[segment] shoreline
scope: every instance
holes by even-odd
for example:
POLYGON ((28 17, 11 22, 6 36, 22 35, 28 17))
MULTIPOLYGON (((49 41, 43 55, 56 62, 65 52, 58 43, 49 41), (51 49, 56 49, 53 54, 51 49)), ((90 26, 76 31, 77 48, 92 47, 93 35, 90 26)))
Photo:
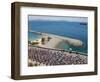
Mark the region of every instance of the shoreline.
MULTIPOLYGON (((63 41, 71 45, 76 46, 76 47, 82 47, 83 46, 83 42, 80 40, 79 39, 70 38, 70 37, 59 36, 59 35, 49 34, 49 33, 42 33, 42 32, 33 31, 31 30, 29 32, 31 32, 37 34, 37 35, 42 35, 43 37, 45 36, 45 37, 49 37, 52 38, 53 40, 49 42, 52 42, 55 45, 57 44, 55 42, 63 41), (52 41, 53 41, 53 42, 52 41)), ((51 46, 48 44, 48 46, 51 46)), ((53 46, 53 45, 52 45, 53 46)))
MULTIPOLYGON (((67 37, 60 36, 56 35, 43 33, 39 32, 32 31, 33 34, 33 32, 37 34, 42 35, 41 37, 36 40, 33 40, 33 42, 37 41, 40 43, 36 44, 35 45, 35 46, 44 47, 44 48, 48 48, 53 49, 51 48, 56 49, 60 49, 64 50, 64 48, 62 48, 58 47, 61 42, 63 42, 63 43, 77 47, 82 47, 83 46, 83 42, 77 39, 75 39, 67 37), (45 42, 46 43, 42 44, 42 38, 47 39, 49 36, 50 40, 45 42), (61 38, 62 38, 62 39, 61 40, 61 38)), ((72 51, 72 50, 71 49, 71 51, 72 51)), ((76 51, 77 51, 77 50, 76 49, 76 51)))
POLYGON ((88 56, 87 53, 75 51, 70 50, 66 50, 58 48, 50 48, 38 46, 34 46, 30 45, 29 46, 37 48, 41 48, 51 50, 59 51, 63 51, 72 53, 76 53, 84 56, 88 56))

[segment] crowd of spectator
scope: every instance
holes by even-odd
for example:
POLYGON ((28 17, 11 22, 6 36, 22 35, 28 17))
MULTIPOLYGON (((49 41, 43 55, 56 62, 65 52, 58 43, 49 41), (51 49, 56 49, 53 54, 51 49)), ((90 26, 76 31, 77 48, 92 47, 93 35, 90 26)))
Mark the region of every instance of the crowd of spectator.
MULTIPOLYGON (((48 49, 44 48, 34 47, 29 47, 28 50, 28 59, 32 61, 32 62, 36 62, 32 64, 36 64, 35 65, 36 66, 43 65, 48 65, 46 66, 55 65, 64 65, 79 64, 87 64, 87 56, 81 55, 77 53, 72 53, 67 51, 59 50, 48 49)), ((28 64, 31 66, 35 66, 34 65, 28 64)))

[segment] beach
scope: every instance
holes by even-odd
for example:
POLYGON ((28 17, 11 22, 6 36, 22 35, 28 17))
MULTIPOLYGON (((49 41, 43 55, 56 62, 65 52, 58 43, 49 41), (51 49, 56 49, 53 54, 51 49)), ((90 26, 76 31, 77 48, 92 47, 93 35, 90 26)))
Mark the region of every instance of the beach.
POLYGON ((58 45, 62 42, 63 42, 70 45, 77 47, 82 47, 83 46, 83 42, 81 40, 75 39, 68 37, 60 36, 52 34, 45 33, 33 31, 30 30, 29 32, 31 32, 37 35, 41 35, 42 36, 35 41, 40 42, 36 45, 40 47, 51 48, 57 48, 58 45), (42 38, 43 40, 45 42, 42 42, 42 38), (49 40, 47 39, 50 38, 49 40), (43 43, 43 44, 42 45, 42 43, 43 43))
MULTIPOLYGON (((37 20, 30 20, 32 21, 28 21, 29 27, 28 26, 30 32, 31 29, 31 31, 36 31, 34 33, 32 32, 31 32, 31 36, 29 31, 29 33, 28 37, 30 41, 36 40, 36 39, 41 37, 41 33, 43 34, 42 36, 46 34, 52 38, 53 37, 61 39, 62 37, 63 42, 67 43, 63 45, 63 47, 60 48, 64 49, 68 49, 64 46, 66 46, 69 44, 69 45, 73 51, 81 52, 86 53, 88 53, 88 31, 87 33, 88 29, 87 27, 88 23, 87 22, 83 23, 85 22, 79 22, 63 21, 62 20, 56 21, 52 21, 54 20, 50 21, 46 20, 47 21, 37 20), (59 35, 60 37, 60 38, 58 37, 59 35), (56 35, 58 36, 55 36, 56 35), (64 39, 66 40, 63 40, 64 39)), ((53 44, 59 43, 59 41, 55 43, 53 41, 53 44)), ((45 43, 46 46, 48 43, 49 48, 50 46, 48 42, 46 45, 45 43)), ((81 18, 84 19, 86 18, 81 18)), ((50 18, 52 18, 51 16, 50 18)), ((55 47, 54 45, 53 47, 55 47)), ((45 19, 45 16, 44 17, 45 19)), ((60 17, 59 18, 60 20, 60 17)))
POLYGON ((52 37, 52 39, 45 44, 44 45, 40 45, 40 47, 51 48, 55 49, 55 47, 56 49, 58 44, 59 46, 59 44, 62 40, 61 39, 52 37))

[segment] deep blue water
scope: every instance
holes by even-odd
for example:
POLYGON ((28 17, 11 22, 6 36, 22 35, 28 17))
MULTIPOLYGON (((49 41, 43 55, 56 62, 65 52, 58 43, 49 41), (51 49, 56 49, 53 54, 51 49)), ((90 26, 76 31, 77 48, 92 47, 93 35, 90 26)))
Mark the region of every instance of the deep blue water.
MULTIPOLYGON (((72 50, 81 52, 86 53, 88 52, 87 44, 88 40, 87 42, 88 34, 88 30, 87 23, 78 22, 74 22, 60 21, 47 21, 35 20, 31 20, 33 21, 28 21, 28 26, 30 30, 32 30, 42 32, 54 34, 67 37, 78 39, 84 42, 84 46, 82 47, 76 47, 69 45, 72 49, 72 50)), ((33 39, 35 39, 39 37, 38 35, 34 35, 30 33, 29 34, 28 36, 30 40, 33 39)), ((63 44, 65 46, 62 48, 66 48, 67 47, 68 49, 68 45, 63 43, 62 42, 62 45, 60 44, 61 49, 62 47, 63 44)))

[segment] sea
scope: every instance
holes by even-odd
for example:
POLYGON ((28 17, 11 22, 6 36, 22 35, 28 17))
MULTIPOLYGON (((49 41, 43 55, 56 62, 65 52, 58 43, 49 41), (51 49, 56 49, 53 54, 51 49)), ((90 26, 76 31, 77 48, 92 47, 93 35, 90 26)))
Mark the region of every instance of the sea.
MULTIPOLYGON (((76 22, 62 21, 49 21, 45 20, 47 21, 43 20, 44 21, 40 20, 29 20, 28 23, 28 29, 31 30, 39 32, 50 33, 48 34, 53 34, 57 35, 71 38, 75 39, 79 39, 80 40, 84 43, 83 47, 77 47, 67 44, 63 42, 61 42, 58 46, 58 48, 63 49, 69 50, 72 49, 74 51, 85 53, 87 54, 88 52, 88 23, 84 22, 76 22)), ((30 41, 33 40, 37 39, 41 37, 41 35, 34 34, 30 32, 28 32, 28 38, 30 41)))

